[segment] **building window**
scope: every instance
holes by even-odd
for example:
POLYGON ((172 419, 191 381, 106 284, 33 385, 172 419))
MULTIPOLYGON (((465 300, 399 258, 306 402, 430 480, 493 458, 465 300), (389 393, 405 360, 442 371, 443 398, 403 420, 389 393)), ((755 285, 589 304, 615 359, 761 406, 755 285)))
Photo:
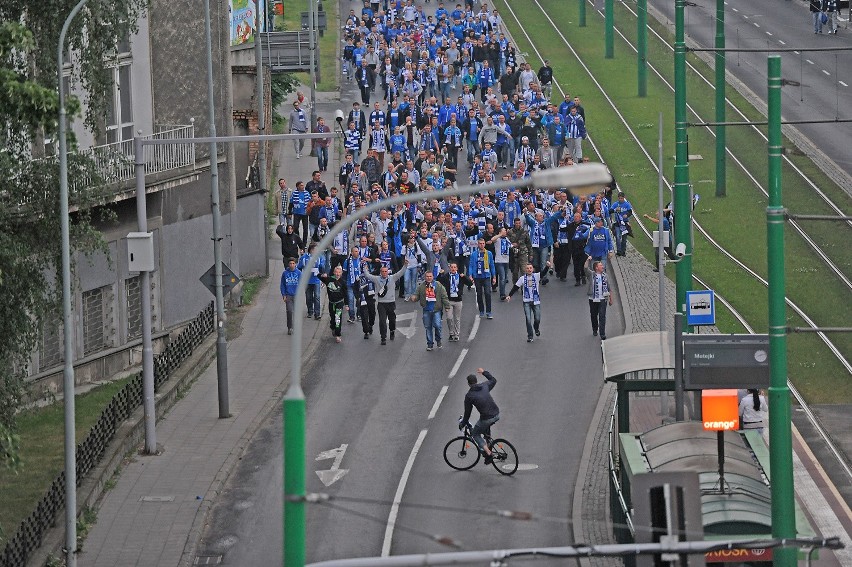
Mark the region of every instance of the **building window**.
POLYGON ((127 339, 128 341, 141 336, 142 332, 141 290, 140 279, 139 275, 125 280, 125 290, 127 323, 127 339))
POLYGON ((106 112, 106 129, 107 143, 114 143, 132 139, 134 131, 132 108, 131 66, 129 61, 120 64, 112 69, 112 96, 108 98, 106 112))
POLYGON ((105 346, 104 288, 98 288, 83 293, 82 297, 83 311, 82 315, 83 323, 83 335, 84 357, 100 350, 105 346))
POLYGON ((45 321, 43 329, 42 336, 39 360, 39 371, 42 372, 46 370, 60 365, 64 360, 62 333, 62 324, 55 319, 57 318, 51 318, 51 320, 45 321))

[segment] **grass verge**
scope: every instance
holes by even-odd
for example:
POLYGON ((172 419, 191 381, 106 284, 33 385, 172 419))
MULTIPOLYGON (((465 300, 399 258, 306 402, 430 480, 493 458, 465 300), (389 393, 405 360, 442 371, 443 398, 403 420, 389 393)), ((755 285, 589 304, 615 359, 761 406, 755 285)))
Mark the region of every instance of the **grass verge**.
MULTIPOLYGON (((339 18, 337 1, 328 0, 322 4, 327 16, 328 27, 319 39, 320 77, 316 87, 318 91, 326 92, 338 90, 337 55, 339 36, 339 18)), ((307 4, 302 0, 283 0, 284 10, 284 16, 276 16, 275 21, 276 29, 282 29, 293 31, 301 29, 301 11, 307 11, 307 4)), ((294 73, 299 81, 306 85, 310 85, 310 75, 306 73, 294 73)))
MULTIPOLYGON (((581 95, 586 111, 588 128, 638 213, 651 212, 656 208, 657 175, 641 148, 656 157, 658 112, 664 113, 664 172, 671 181, 674 163, 674 95, 660 79, 649 72, 647 99, 636 96, 635 54, 624 41, 616 40, 615 59, 604 59, 602 18, 590 9, 586 28, 578 28, 572 14, 558 19, 561 29, 640 140, 638 145, 613 109, 533 0, 512 0, 511 7, 523 26, 521 31, 504 0, 496 1, 521 52, 526 52, 534 67, 541 64, 524 33, 535 39, 537 50, 552 62, 556 80, 573 95, 581 95)), ((765 278, 766 271, 765 198, 740 168, 729 162, 727 182, 728 197, 714 198, 715 169, 711 158, 690 163, 690 179, 701 198, 695 217, 721 245, 765 278)), ((835 307, 844 304, 849 292, 818 260, 802 239, 788 230, 786 235, 787 293, 819 326, 846 326, 847 311, 835 307)), ((852 384, 846 371, 815 335, 791 335, 788 340, 789 375, 811 403, 852 403, 852 384)), ((767 328, 767 289, 715 249, 696 230, 694 271, 731 302, 758 332, 767 328)), ((766 185, 766 142, 751 130, 729 128, 728 146, 754 174, 759 184, 766 185)), ((784 204, 794 211, 823 212, 810 187, 806 186, 789 166, 784 167, 784 204)), ((688 100, 703 117, 712 117, 713 93, 695 73, 688 73, 688 100)), ((841 232, 823 228, 815 238, 821 246, 832 251, 835 259, 849 274, 850 257, 841 232)), ((649 40, 649 59, 665 76, 673 67, 671 52, 652 36, 649 40)), ((714 156, 714 140, 705 129, 690 129, 690 153, 714 156)), ((852 337, 835 335, 830 337, 841 352, 852 353, 852 337)), ((540 0, 541 6, 551 15, 565 9, 565 3, 557 0, 540 0)), ((849 208, 849 198, 834 186, 829 193, 844 210, 849 208)), ((741 327, 728 317, 720 319, 719 326, 724 332, 740 332, 741 327)), ((635 20, 625 12, 619 12, 619 29, 635 28, 635 20)), ((633 243, 650 259, 652 251, 649 243, 638 238, 633 243)), ((813 173, 822 189, 832 185, 821 174, 813 173)), ((735 92, 728 95, 738 105, 749 107, 735 92)), ((789 325, 801 325, 794 313, 788 312, 789 325)), ((797 157, 810 174, 816 168, 797 157)), ((753 107, 745 114, 758 117, 753 107)), ((694 57, 693 65, 704 65, 694 57)))
MULTIPOLYGON (((57 474, 64 468, 64 415, 62 402, 50 406, 25 411, 19 416, 18 429, 20 440, 20 467, 17 473, 0 468, 0 524, 6 537, 13 536, 19 525, 34 509, 57 474)), ((88 433, 112 398, 127 383, 129 377, 103 385, 76 397, 76 438, 79 443, 88 433)))

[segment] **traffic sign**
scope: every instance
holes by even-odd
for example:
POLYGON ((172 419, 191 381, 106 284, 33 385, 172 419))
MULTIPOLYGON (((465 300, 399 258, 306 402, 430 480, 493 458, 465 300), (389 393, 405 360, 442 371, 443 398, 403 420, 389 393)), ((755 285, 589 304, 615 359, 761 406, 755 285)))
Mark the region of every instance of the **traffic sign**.
MULTIPOLYGON (((227 294, 241 281, 239 277, 233 273, 231 269, 223 262, 222 265, 222 288, 223 296, 227 294)), ((216 292, 215 281, 215 264, 200 277, 201 283, 215 296, 216 292)))
POLYGON ((715 325, 715 296, 713 290, 697 290, 686 292, 686 313, 687 325, 693 326, 710 325, 715 325))

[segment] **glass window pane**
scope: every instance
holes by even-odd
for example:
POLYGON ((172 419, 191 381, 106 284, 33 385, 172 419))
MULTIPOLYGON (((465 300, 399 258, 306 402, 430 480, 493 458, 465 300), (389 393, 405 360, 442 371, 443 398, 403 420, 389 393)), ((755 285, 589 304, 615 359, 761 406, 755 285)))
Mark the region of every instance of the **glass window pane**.
POLYGON ((124 124, 133 122, 131 94, 132 94, 131 83, 131 69, 129 65, 119 67, 119 95, 120 101, 121 123, 124 124))

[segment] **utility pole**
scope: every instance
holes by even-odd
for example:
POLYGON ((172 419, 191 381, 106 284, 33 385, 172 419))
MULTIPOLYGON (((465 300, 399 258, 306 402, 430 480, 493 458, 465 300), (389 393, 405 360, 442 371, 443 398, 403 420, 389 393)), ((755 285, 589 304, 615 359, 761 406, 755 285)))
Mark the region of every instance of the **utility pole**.
POLYGON ((315 104, 317 76, 316 70, 317 58, 317 47, 318 36, 316 28, 318 21, 318 16, 315 11, 317 8, 317 0, 308 0, 309 16, 310 50, 310 58, 309 60, 311 69, 310 76, 310 103, 311 109, 310 114, 311 124, 308 132, 313 131, 316 124, 316 113, 315 104))
POLYGON ((211 205, 213 232, 214 263, 215 267, 214 279, 216 291, 215 298, 217 313, 217 340, 216 345, 219 418, 230 418, 229 406, 227 352, 227 346, 222 278, 221 233, 221 228, 218 173, 218 155, 216 137, 212 53, 212 38, 209 0, 204 0, 204 10, 207 58, 207 83, 209 136, 213 140, 209 142, 211 182, 211 205))
MULTIPOLYGON (((772 535, 779 538, 794 538, 796 534, 794 503, 790 393, 787 383, 785 276, 785 251, 784 238, 785 210, 782 204, 782 190, 781 85, 781 57, 777 55, 768 56, 768 196, 767 219, 768 281, 768 309, 770 364, 769 415, 772 535)), ((773 562, 776 567, 795 567, 797 563, 796 549, 775 549, 773 562)))
POLYGON ((605 0, 605 58, 610 59, 614 58, 614 0, 605 0))
MULTIPOLYGON (((256 81, 257 114, 258 120, 258 135, 265 135, 265 111, 264 102, 265 102, 263 77, 264 73, 262 58, 262 39, 261 31, 263 22, 260 10, 257 10, 256 18, 255 45, 254 49, 255 53, 256 69, 257 80, 256 81)), ((267 146, 265 140, 261 140, 258 145, 259 157, 258 161, 259 165, 259 184, 262 191, 265 192, 269 189, 266 177, 266 162, 267 146)))
POLYGON ((715 119, 718 124, 716 128, 716 197, 722 197, 726 195, 726 128, 724 124, 726 117, 725 97, 726 83, 725 75, 726 63, 726 55, 723 50, 726 44, 725 35, 725 4, 724 0, 716 0, 716 27, 715 46, 717 50, 715 54, 715 119))
POLYGON ((637 63, 638 97, 646 97, 647 93, 647 0, 638 0, 637 7, 637 63))
POLYGON ((685 254, 676 265, 676 312, 685 312, 686 292, 691 289, 692 267, 692 259, 691 218, 692 206, 689 183, 688 142, 686 104, 686 52, 684 22, 685 0, 675 0, 675 33, 674 56, 675 91, 675 139, 676 143, 675 154, 676 159, 674 177, 675 245, 684 244, 686 248, 685 254))

